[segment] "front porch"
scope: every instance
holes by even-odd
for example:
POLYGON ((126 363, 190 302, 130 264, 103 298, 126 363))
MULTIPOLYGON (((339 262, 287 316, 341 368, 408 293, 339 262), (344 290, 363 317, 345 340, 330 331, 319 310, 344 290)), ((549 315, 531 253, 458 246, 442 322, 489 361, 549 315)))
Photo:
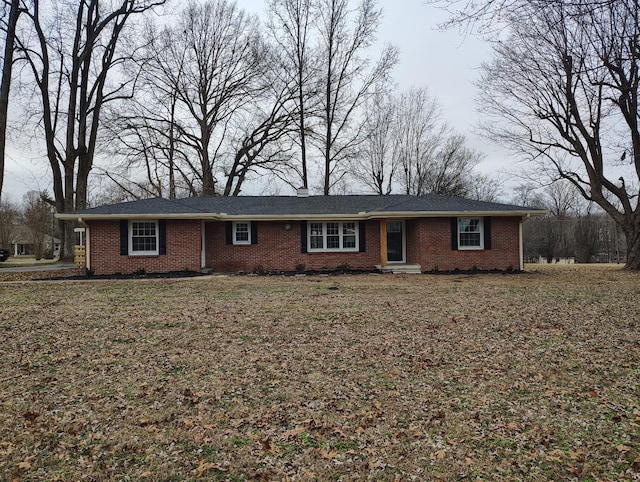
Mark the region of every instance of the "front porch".
POLYGON ((384 273, 403 274, 420 274, 422 273, 420 264, 409 264, 400 263, 396 264, 387 264, 386 266, 378 265, 375 267, 384 273))

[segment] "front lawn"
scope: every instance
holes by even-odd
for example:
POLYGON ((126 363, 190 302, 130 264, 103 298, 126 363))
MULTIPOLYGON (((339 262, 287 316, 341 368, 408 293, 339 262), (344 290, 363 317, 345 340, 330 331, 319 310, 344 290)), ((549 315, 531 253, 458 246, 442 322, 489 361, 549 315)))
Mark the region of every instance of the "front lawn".
POLYGON ((179 280, 0 282, 0 480, 426 480, 640 480, 640 275, 613 268, 597 267, 542 267, 521 275, 361 275, 294 277, 209 277, 179 280))

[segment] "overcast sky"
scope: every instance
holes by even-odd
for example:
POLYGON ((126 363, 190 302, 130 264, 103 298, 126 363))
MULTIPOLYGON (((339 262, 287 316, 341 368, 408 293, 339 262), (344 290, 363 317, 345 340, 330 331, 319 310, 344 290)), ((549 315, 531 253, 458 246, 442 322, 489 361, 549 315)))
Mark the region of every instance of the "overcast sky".
MULTIPOLYGON (((479 64, 490 57, 489 47, 480 40, 472 37, 463 38, 457 31, 442 32, 436 29, 437 25, 446 18, 446 14, 432 5, 427 5, 421 0, 379 0, 384 12, 378 35, 378 44, 392 43, 400 49, 400 61, 394 72, 394 79, 400 89, 405 89, 411 86, 427 86, 430 92, 440 103, 444 117, 457 131, 468 136, 469 146, 486 153, 485 161, 477 168, 483 172, 494 174, 508 164, 506 154, 472 131, 480 118, 474 101, 478 94, 473 82, 477 77, 479 64)), ((15 202, 20 202, 25 191, 48 189, 51 194, 49 168, 45 162, 33 160, 22 152, 12 139, 8 139, 8 154, 3 195, 15 202)), ((264 9, 264 0, 237 0, 238 5, 250 12, 261 14, 264 9)), ((32 158, 41 153, 31 153, 32 158)))

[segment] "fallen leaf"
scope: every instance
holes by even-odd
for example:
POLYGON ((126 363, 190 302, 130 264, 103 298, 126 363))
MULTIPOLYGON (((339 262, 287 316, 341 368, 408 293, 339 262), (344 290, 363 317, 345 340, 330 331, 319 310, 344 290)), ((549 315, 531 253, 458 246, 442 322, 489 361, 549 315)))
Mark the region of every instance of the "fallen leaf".
POLYGON ((583 450, 579 450, 577 451, 571 451, 569 454, 570 458, 578 462, 584 462, 586 458, 586 454, 583 450))
POLYGON ((574 466, 570 466, 567 468, 568 472, 569 472, 573 474, 577 477, 579 477, 581 474, 583 469, 581 468, 583 467, 574 466))
POLYGON ((301 433, 305 431, 305 427, 303 426, 297 426, 284 432, 283 435, 286 438, 294 438, 298 436, 301 433))
POLYGON ((321 457, 325 459, 333 459, 339 454, 337 451, 321 448, 319 452, 320 452, 321 457))
POLYGON ((226 472, 227 470, 228 469, 224 467, 217 463, 209 463, 201 461, 196 471, 197 473, 197 477, 201 477, 207 472, 212 469, 214 469, 220 472, 226 472))

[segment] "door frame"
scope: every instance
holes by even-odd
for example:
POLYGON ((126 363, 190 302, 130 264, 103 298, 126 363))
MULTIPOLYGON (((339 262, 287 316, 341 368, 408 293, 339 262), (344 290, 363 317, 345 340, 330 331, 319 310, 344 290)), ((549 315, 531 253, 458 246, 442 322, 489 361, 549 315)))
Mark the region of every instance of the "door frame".
POLYGON ((406 264, 406 225, 404 219, 394 219, 392 220, 386 220, 387 225, 386 229, 387 239, 387 264, 406 264), (388 254, 389 242, 389 235, 390 233, 389 228, 389 224, 394 222, 399 222, 401 227, 402 239, 401 247, 402 249, 402 260, 393 261, 388 259, 389 253, 388 254))

